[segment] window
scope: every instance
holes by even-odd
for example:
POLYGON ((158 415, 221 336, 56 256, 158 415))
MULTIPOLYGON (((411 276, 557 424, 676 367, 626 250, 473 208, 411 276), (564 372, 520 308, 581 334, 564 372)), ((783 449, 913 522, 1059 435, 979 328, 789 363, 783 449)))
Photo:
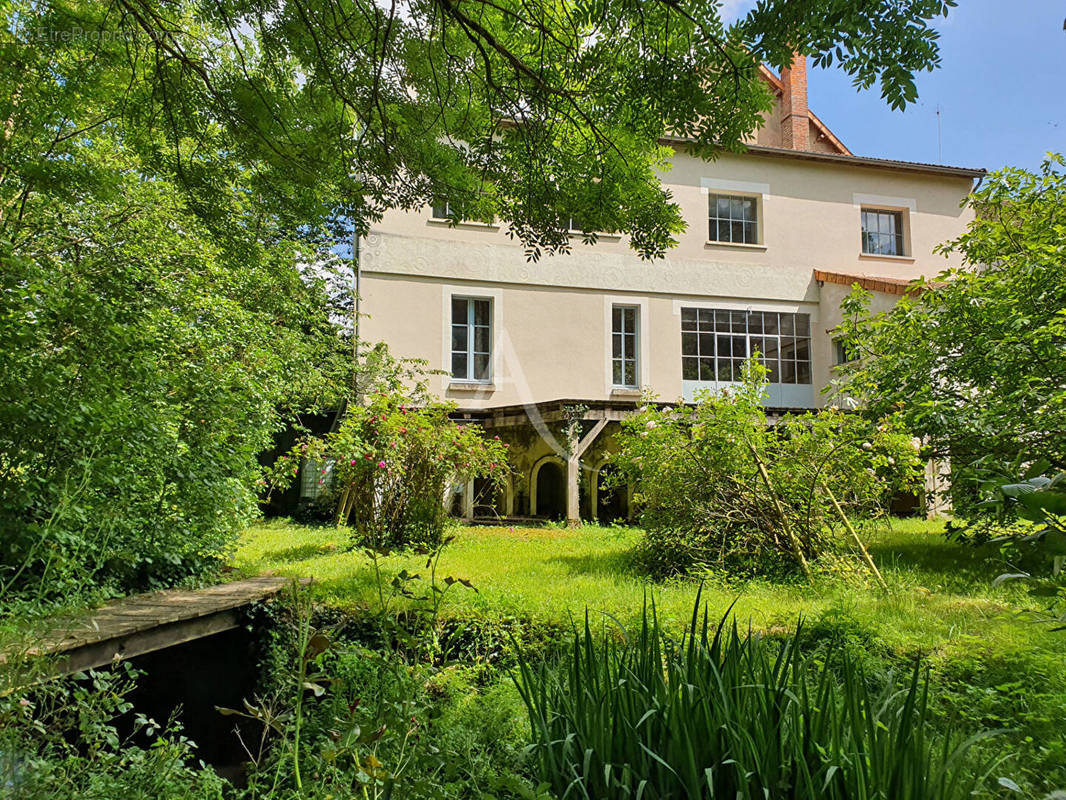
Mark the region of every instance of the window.
POLYGON ((810 335, 809 314, 693 308, 681 308, 683 380, 733 382, 742 380, 743 364, 750 354, 759 353, 761 362, 768 368, 768 378, 771 383, 811 384, 810 335))
POLYGON ((858 360, 857 354, 852 350, 846 346, 844 340, 840 339, 834 340, 835 361, 835 365, 843 365, 858 360))
POLYGON ((637 374, 638 364, 638 336, 639 308, 634 306, 614 305, 612 309, 612 382, 615 387, 637 388, 638 384, 637 374))
POLYGON ((441 204, 434 204, 432 207, 432 219, 448 219, 451 211, 449 204, 446 202, 441 204))
POLYGON ((757 199, 753 197, 713 194, 709 194, 709 226, 708 239, 713 242, 754 244, 758 243, 757 199))
POLYGON ((904 256, 903 228, 903 217, 902 212, 881 210, 863 209, 861 213, 862 235, 862 253, 874 255, 904 256))
POLYGON ((491 300, 486 298, 452 297, 451 343, 451 373, 454 380, 488 382, 491 378, 491 300))

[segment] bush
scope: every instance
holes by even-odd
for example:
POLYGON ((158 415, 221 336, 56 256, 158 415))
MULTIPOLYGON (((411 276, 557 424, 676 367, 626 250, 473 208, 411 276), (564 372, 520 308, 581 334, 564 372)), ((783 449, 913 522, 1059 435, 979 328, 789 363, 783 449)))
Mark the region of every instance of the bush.
POLYGON ((220 566, 239 531, 257 511, 258 453, 268 446, 287 409, 311 395, 339 341, 329 323, 324 290, 302 279, 297 264, 318 259, 315 249, 295 242, 242 239, 237 225, 224 237, 198 220, 185 197, 166 181, 146 178, 120 146, 71 157, 69 162, 105 172, 115 194, 63 197, 61 192, 33 191, 18 248, 0 239, 0 398, 0 600, 24 594, 49 602, 106 582, 120 590, 163 587, 220 566))
POLYGON ((740 634, 727 617, 712 629, 705 610, 700 620, 698 596, 690 628, 679 643, 660 630, 654 607, 645 605, 642 628, 633 639, 594 635, 586 618, 584 630, 575 634, 572 653, 557 670, 549 663, 522 661, 519 684, 528 711, 538 774, 560 798, 751 798, 929 800, 962 800, 981 784, 987 773, 969 770, 965 757, 972 740, 960 745, 932 740, 928 722, 928 684, 916 667, 907 683, 871 692, 863 672, 844 650, 831 655, 839 665, 840 679, 825 663, 806 659, 799 650, 799 633, 778 648, 756 636, 740 634))
POLYGON ((126 800, 222 800, 224 782, 210 769, 194 765, 194 746, 173 722, 163 729, 155 722, 133 712, 128 698, 138 675, 127 662, 110 671, 92 672, 82 680, 47 681, 31 689, 24 687, 0 698, 0 793, 11 800, 98 800, 111 797, 126 800))
POLYGON ((917 450, 895 416, 875 422, 833 409, 787 417, 771 427, 763 407, 765 369, 754 359, 748 362, 746 381, 734 391, 702 395, 695 407, 661 408, 649 404, 621 425, 620 448, 613 460, 621 476, 633 482, 645 535, 640 552, 645 566, 656 578, 689 571, 697 565, 726 566, 737 572, 770 574, 809 568, 809 562, 842 548, 841 519, 836 504, 853 515, 868 516, 877 513, 895 490, 913 487, 921 473, 917 450))
POLYGON ((337 524, 355 526, 359 540, 382 550, 414 545, 435 546, 441 542, 448 518, 446 499, 449 486, 483 474, 501 482, 507 473, 506 446, 498 439, 486 439, 478 426, 453 422, 449 417, 455 406, 434 400, 425 395, 392 388, 375 392, 364 405, 350 406, 336 431, 299 441, 274 467, 274 485, 283 485, 297 475, 299 465, 318 470, 319 482, 335 510, 337 524))

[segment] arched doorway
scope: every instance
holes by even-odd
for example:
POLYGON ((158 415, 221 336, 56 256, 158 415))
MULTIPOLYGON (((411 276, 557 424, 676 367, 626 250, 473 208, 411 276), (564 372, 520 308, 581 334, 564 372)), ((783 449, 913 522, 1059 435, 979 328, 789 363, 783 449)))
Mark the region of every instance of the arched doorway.
POLYGON ((534 473, 535 491, 535 504, 534 515, 554 519, 565 518, 566 510, 566 496, 565 477, 562 466, 554 460, 546 460, 540 464, 534 473))
POLYGON ((619 485, 609 485, 608 479, 617 474, 616 468, 609 464, 603 464, 596 474, 596 518, 602 524, 609 524, 615 521, 628 519, 629 512, 628 503, 628 488, 625 484, 619 485))

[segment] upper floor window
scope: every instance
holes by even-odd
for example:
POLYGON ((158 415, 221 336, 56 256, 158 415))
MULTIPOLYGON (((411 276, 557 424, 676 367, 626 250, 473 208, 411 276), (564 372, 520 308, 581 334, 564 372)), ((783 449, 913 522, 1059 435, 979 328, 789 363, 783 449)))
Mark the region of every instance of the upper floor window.
POLYGON ((432 205, 432 219, 449 219, 452 212, 452 210, 449 203, 445 202, 444 203, 440 203, 432 205))
POLYGON ((451 377, 456 380, 487 382, 491 380, 491 300, 487 298, 465 297, 453 297, 451 303, 451 377))
POLYGON ((755 197, 718 194, 710 193, 709 198, 709 226, 708 239, 713 242, 753 244, 758 244, 758 202, 755 197))
POLYGON ((862 253, 872 255, 904 256, 903 215, 901 211, 870 209, 863 208, 861 212, 862 242, 862 253))
POLYGON ((756 352, 760 353, 760 361, 768 368, 768 378, 771 383, 811 384, 811 359, 810 318, 808 314, 695 308, 681 308, 683 380, 733 382, 742 380, 743 361, 756 352))
POLYGON ((638 360, 638 340, 639 308, 635 306, 613 305, 612 310, 612 384, 618 387, 637 388, 638 360))

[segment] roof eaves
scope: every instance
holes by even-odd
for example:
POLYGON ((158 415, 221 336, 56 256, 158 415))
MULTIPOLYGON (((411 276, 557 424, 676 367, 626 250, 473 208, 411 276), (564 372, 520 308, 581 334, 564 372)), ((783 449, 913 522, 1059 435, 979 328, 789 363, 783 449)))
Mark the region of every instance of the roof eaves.
MULTIPOLYGON (((977 178, 983 177, 988 173, 985 169, 923 163, 843 154, 827 153, 805 150, 798 150, 762 145, 748 144, 740 154, 744 153, 774 157, 781 157, 838 164, 845 166, 857 166, 898 171, 905 171, 958 177, 977 178)), ((694 143, 692 138, 665 136, 660 141, 664 144, 684 145, 694 143)))

